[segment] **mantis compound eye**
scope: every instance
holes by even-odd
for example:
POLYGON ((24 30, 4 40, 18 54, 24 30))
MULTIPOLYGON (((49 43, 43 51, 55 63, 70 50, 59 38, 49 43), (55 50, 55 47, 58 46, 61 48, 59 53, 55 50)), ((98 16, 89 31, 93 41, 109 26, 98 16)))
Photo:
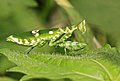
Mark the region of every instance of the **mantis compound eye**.
POLYGON ((31 32, 32 34, 33 35, 36 37, 40 36, 39 35, 39 30, 34 30, 31 32))

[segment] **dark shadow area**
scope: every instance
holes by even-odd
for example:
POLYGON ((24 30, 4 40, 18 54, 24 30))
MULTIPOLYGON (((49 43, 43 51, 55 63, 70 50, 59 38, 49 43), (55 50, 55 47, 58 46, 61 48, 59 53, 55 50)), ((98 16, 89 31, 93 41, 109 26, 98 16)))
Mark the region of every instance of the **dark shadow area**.
MULTIPOLYGON (((41 78, 32 78, 34 79, 30 79, 26 81, 52 81, 52 80, 44 78, 39 79, 41 78)), ((66 78, 62 79, 57 79, 54 81, 58 81, 56 80, 61 81, 73 81, 73 80, 66 78)))
POLYGON ((20 80, 25 74, 16 72, 7 72, 5 75, 5 76, 10 77, 16 80, 20 80))

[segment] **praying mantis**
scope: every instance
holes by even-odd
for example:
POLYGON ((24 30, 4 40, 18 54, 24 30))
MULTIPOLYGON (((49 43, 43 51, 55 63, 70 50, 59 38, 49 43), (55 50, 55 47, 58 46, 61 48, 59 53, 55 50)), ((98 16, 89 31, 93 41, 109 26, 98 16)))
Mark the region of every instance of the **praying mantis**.
POLYGON ((80 30, 80 33, 84 34, 86 31, 85 20, 84 20, 81 22, 77 25, 73 25, 70 27, 58 28, 54 28, 43 30, 35 30, 28 32, 22 33, 24 34, 14 35, 10 35, 10 36, 6 38, 6 42, 7 41, 13 42, 20 45, 29 46, 29 51, 26 53, 29 53, 33 48, 37 46, 41 47, 45 45, 47 42, 49 46, 52 46, 64 48, 65 55, 67 51, 68 50, 78 50, 83 48, 88 44, 84 43, 82 43, 71 41, 66 40, 71 37, 71 36, 75 30, 80 30))

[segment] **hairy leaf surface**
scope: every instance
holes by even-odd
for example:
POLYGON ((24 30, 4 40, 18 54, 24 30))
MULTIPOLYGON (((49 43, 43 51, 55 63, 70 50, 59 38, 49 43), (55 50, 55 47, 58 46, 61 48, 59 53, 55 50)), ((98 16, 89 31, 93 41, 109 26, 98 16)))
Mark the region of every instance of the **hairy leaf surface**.
POLYGON ((7 71, 19 72, 23 72, 21 73, 27 74, 20 80, 27 80, 33 78, 39 78, 56 79, 69 78, 74 81, 80 81, 78 80, 85 81, 114 81, 116 78, 116 81, 119 81, 120 79, 120 73, 119 75, 120 67, 120 62, 119 64, 120 59, 119 55, 115 48, 111 48, 111 47, 107 45, 106 47, 92 51, 88 52, 86 52, 86 54, 79 55, 75 56, 70 56, 58 54, 36 53, 32 53, 28 55, 11 50, 7 49, 1 49, 0 52, 6 56, 7 56, 9 60, 16 64, 17 66, 10 69, 7 71), (108 52, 109 50, 110 52, 110 53, 108 52))

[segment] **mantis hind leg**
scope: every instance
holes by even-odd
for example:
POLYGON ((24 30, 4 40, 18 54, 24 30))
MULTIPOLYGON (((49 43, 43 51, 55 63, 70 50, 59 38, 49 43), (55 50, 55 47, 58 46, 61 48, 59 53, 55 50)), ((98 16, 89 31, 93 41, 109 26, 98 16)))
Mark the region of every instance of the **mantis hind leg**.
POLYGON ((38 47, 40 48, 44 46, 47 42, 48 41, 41 41, 40 43, 39 41, 38 47))
POLYGON ((32 50, 32 48, 33 50, 35 46, 33 47, 29 47, 26 51, 25 49, 25 53, 29 54, 32 50))
POLYGON ((45 41, 41 41, 37 43, 31 47, 29 47, 26 51, 28 55, 37 45, 39 48, 40 48, 44 46, 47 42, 45 41))

